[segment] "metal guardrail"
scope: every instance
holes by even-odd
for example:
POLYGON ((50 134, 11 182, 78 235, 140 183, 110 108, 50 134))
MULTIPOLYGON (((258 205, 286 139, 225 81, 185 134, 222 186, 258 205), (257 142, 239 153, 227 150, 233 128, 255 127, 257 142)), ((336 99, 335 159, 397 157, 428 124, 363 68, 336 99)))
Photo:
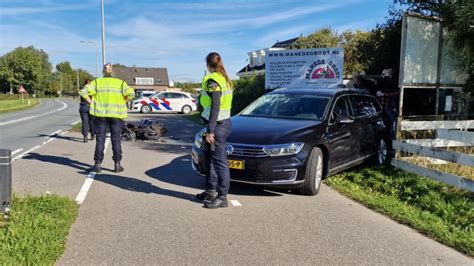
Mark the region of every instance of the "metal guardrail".
POLYGON ((474 120, 462 120, 460 121, 402 121, 401 125, 401 129, 406 131, 415 130, 425 130, 436 129, 436 135, 437 139, 422 139, 398 140, 393 142, 393 148, 398 151, 398 157, 392 160, 391 164, 396 167, 405 171, 420 175, 460 188, 474 192, 474 180, 421 166, 402 160, 399 151, 441 160, 470 167, 474 167, 474 155, 438 149, 438 147, 465 147, 474 146, 474 132, 462 131, 460 129, 466 130, 474 127, 474 120))

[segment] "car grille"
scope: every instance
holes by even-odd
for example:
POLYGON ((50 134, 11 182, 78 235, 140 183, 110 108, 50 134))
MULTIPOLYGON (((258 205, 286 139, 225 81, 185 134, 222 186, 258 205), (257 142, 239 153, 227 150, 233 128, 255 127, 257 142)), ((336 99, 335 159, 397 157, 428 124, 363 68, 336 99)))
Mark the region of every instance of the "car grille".
POLYGON ((238 180, 249 181, 265 180, 269 178, 262 172, 258 170, 252 170, 248 169, 244 171, 240 170, 235 170, 231 169, 231 175, 232 179, 238 180))
POLYGON ((254 145, 250 145, 238 144, 229 143, 229 145, 232 145, 234 149, 231 155, 231 156, 242 157, 260 158, 264 157, 268 157, 268 154, 264 153, 263 146, 254 145))

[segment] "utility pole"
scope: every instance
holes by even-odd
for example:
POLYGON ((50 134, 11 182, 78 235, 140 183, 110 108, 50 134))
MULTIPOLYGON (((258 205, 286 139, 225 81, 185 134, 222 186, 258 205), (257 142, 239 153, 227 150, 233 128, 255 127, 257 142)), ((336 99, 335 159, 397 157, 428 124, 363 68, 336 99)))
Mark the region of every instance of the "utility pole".
POLYGON ((105 31, 104 14, 104 0, 101 0, 101 13, 102 37, 102 59, 103 67, 106 63, 106 50, 105 35, 105 31))

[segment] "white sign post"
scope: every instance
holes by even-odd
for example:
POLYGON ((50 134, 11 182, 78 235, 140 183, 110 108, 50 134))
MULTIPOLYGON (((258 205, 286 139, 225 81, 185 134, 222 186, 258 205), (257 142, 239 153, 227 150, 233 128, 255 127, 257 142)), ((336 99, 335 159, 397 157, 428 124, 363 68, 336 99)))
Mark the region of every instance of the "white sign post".
POLYGON ((312 49, 287 50, 275 51, 270 51, 266 54, 265 63, 265 89, 288 88, 335 88, 343 82, 343 69, 344 53, 343 48, 316 48, 312 49))

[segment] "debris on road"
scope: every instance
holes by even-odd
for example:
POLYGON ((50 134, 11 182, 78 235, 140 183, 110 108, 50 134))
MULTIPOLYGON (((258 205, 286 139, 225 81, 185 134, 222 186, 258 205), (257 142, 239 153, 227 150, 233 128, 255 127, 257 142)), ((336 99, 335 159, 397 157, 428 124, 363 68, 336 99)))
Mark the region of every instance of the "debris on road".
POLYGON ((162 122, 157 121, 148 119, 142 119, 139 124, 129 123, 125 123, 123 129, 122 135, 122 139, 125 141, 148 140, 158 140, 168 130, 164 126, 162 122))

